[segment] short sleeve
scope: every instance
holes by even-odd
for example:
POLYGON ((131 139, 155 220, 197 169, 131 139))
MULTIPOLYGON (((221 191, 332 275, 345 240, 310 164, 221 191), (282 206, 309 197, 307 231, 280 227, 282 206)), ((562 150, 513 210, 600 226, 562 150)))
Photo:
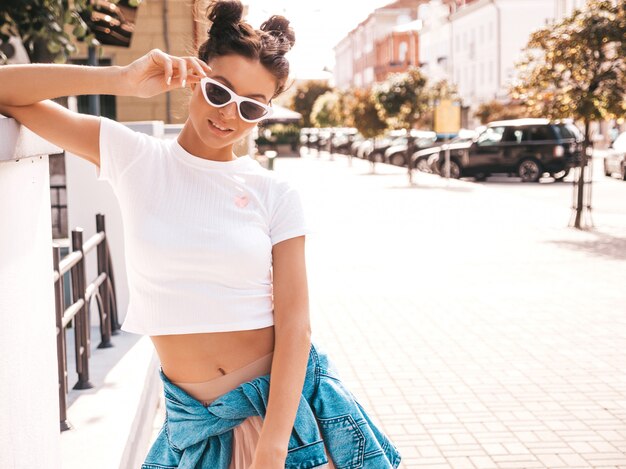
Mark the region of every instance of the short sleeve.
POLYGON ((128 168, 146 151, 148 135, 131 129, 124 125, 114 120, 104 117, 100 117, 100 127, 99 140, 100 160, 99 169, 96 165, 96 174, 97 180, 109 182, 113 187, 117 187, 121 177, 128 168))
POLYGON ((271 213, 270 228, 270 237, 272 246, 287 239, 303 235, 309 234, 313 231, 305 215, 305 211, 300 192, 294 187, 284 181, 279 184, 280 188, 276 196, 271 213))

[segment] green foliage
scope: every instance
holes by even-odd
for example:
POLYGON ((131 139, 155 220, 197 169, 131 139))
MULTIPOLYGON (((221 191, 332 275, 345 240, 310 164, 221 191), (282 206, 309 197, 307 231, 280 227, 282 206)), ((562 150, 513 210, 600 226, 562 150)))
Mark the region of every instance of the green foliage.
POLYGON ((291 104, 291 108, 302 115, 302 127, 312 127, 311 114, 314 104, 318 97, 332 90, 325 82, 317 81, 310 81, 299 85, 297 88, 291 104))
POLYGON ((375 97, 379 104, 384 118, 389 126, 395 128, 413 128, 428 109, 430 104, 429 95, 426 88, 427 80, 418 68, 413 67, 406 72, 393 74, 388 77, 386 81, 376 86, 374 93, 375 97))
POLYGON ((294 124, 271 124, 269 125, 260 127, 259 136, 256 141, 258 145, 271 144, 294 144, 299 142, 300 131, 300 127, 294 124), (264 134, 269 130, 267 138, 264 134))
POLYGON ((340 93, 333 91, 328 91, 316 99, 311 112, 311 122, 317 127, 335 127, 343 125, 342 106, 340 93))
POLYGON ((355 127, 366 138, 371 138, 379 136, 387 128, 387 124, 385 120, 382 116, 375 95, 369 90, 354 90, 351 94, 346 96, 346 102, 350 103, 349 107, 352 118, 345 124, 355 127))
POLYGON ((474 115, 480 120, 481 124, 485 124, 492 121, 520 118, 526 116, 527 111, 522 105, 510 103, 506 104, 496 100, 490 101, 480 105, 474 115))
MULTIPOLYGON (((98 44, 94 36, 83 19, 90 16, 92 9, 89 0, 73 0, 71 9, 68 4, 68 0, 1 0, 0 5, 0 41, 7 41, 10 35, 20 37, 32 62, 52 62, 63 63, 76 49, 73 43, 73 39, 84 40, 92 44, 98 44), (72 29, 71 34, 66 31, 66 24, 72 29)), ((7 58, 0 50, 0 63, 6 62, 7 58)))
POLYGON ((542 29, 532 34, 526 49, 524 59, 517 65, 519 81, 512 86, 511 95, 526 105, 531 115, 554 118, 565 118, 570 117, 587 122, 614 118, 626 114, 626 5, 622 2, 615 2, 608 0, 590 0, 584 10, 576 10, 561 22, 542 29))

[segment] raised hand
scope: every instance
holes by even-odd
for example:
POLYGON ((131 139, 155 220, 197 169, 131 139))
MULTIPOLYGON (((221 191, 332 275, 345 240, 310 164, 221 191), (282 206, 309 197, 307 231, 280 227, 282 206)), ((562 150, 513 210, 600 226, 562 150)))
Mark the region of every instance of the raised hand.
POLYGON ((211 71, 211 67, 198 58, 189 56, 182 57, 172 56, 158 49, 154 49, 121 69, 125 87, 129 87, 128 91, 131 95, 145 98, 154 96, 178 87, 185 87, 187 83, 197 83, 211 71))

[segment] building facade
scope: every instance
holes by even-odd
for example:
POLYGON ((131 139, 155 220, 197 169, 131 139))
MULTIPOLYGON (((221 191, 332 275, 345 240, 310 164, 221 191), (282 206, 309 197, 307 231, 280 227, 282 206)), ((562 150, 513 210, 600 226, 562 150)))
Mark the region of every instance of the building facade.
MULTIPOLYGON (((470 116, 479 104, 494 99, 506 99, 509 87, 515 76, 515 65, 522 57, 522 52, 532 32, 543 27, 549 22, 554 20, 557 10, 555 0, 476 0, 458 5, 450 5, 438 0, 423 6, 420 11, 424 26, 420 34, 420 55, 424 72, 432 79, 445 79, 456 85, 465 107, 469 108, 470 116)), ((567 0, 560 6, 569 7, 567 0)))
POLYGON ((376 82, 382 81, 391 73, 401 72, 405 71, 410 67, 419 65, 419 29, 421 29, 421 21, 417 20, 404 25, 395 26, 390 34, 375 43, 376 56, 375 61, 374 76, 376 82))
POLYGON ((401 29, 402 27, 417 20, 417 8, 428 0, 400 0, 377 9, 373 12, 335 46, 335 65, 334 72, 335 86, 341 89, 345 89, 353 87, 369 87, 388 71, 400 71, 413 64, 417 65, 419 51, 417 34, 413 31, 401 29), (404 66, 398 65, 403 57, 404 66))

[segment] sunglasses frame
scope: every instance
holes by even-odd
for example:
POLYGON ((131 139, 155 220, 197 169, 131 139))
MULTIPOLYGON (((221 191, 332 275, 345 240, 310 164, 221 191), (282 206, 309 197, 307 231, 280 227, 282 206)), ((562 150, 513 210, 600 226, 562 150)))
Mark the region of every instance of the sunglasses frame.
POLYGON ((250 123, 256 123, 271 116, 273 112, 273 108, 270 106, 256 100, 238 95, 224 84, 209 77, 203 77, 199 82, 203 96, 207 103, 214 107, 221 108, 235 101, 239 116, 243 121, 250 123), (206 90, 206 83, 210 83, 218 86, 225 90, 229 93, 230 99, 226 102, 222 104, 215 104, 209 99, 206 90), (257 119, 249 119, 244 117, 240 107, 242 102, 250 102, 263 108, 267 112, 263 116, 257 119))

